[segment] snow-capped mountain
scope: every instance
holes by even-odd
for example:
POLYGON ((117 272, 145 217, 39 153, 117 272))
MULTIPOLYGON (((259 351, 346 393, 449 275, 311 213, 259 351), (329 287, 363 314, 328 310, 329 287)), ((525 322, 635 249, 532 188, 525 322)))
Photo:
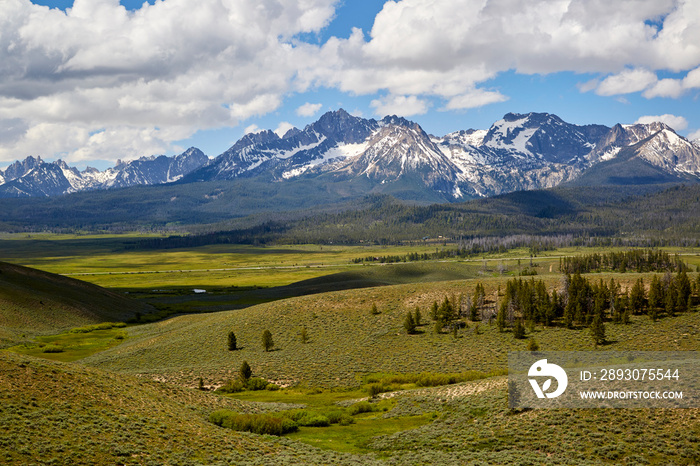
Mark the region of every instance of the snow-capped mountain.
POLYGON ((297 179, 320 178, 326 183, 349 182, 371 192, 409 192, 408 197, 421 190, 432 195, 425 198, 453 201, 523 190, 546 188, 575 180, 615 180, 614 173, 586 177, 582 176, 599 165, 632 172, 641 168, 645 173, 645 183, 654 181, 653 173, 663 173, 659 181, 700 179, 700 145, 687 140, 663 123, 606 126, 569 124, 555 115, 545 113, 507 114, 487 130, 462 130, 440 137, 427 134, 418 124, 396 116, 388 116, 379 121, 352 116, 342 109, 322 115, 319 120, 302 129, 294 128, 281 136, 270 130, 247 134, 222 154, 211 160, 194 147, 174 158, 152 157, 119 164, 103 172, 88 168, 81 172, 60 161, 48 164, 33 156, 13 164, 0 174, 0 196, 52 195, 89 189, 99 189, 178 181, 182 186, 192 182, 248 178, 281 183, 297 179))
POLYGON ((227 151, 184 179, 190 181, 262 176, 274 182, 303 177, 327 175, 334 180, 345 180, 355 177, 370 180, 378 190, 399 182, 419 184, 448 200, 486 196, 526 189, 548 188, 575 179, 595 164, 615 157, 620 149, 642 143, 638 149, 645 161, 661 169, 679 174, 700 174, 697 169, 700 158, 697 147, 661 123, 608 127, 601 125, 574 125, 548 113, 507 114, 487 130, 463 130, 440 137, 427 135, 418 124, 395 116, 386 117, 379 121, 355 117, 342 110, 324 114, 317 122, 301 130, 295 129, 281 137, 270 131, 245 136, 227 151))
POLYGON ((378 126, 376 121, 354 117, 344 111, 326 113, 316 122, 301 130, 294 128, 281 137, 269 130, 246 135, 230 148, 203 167, 189 175, 184 181, 216 180, 233 179, 237 177, 265 176, 275 180, 294 178, 315 167, 354 155, 357 149, 356 145, 363 143, 378 126))
POLYGON ((51 196, 88 190, 116 188, 143 185, 159 184, 176 181, 208 161, 208 157, 197 148, 191 148, 181 154, 173 157, 160 156, 156 157, 143 157, 137 160, 126 162, 117 161, 117 165, 102 172, 89 166, 82 172, 73 167, 69 167, 64 161, 46 162, 39 157, 28 157, 23 161, 17 161, 0 173, 0 197, 51 196))

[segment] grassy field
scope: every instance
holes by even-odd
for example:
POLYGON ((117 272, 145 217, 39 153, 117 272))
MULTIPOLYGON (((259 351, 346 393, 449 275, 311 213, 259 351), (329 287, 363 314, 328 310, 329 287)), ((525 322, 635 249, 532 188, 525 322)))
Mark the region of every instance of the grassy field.
POLYGON ((39 336, 35 337, 34 341, 7 348, 11 352, 63 362, 69 362, 78 360, 120 344, 127 338, 126 324, 121 323, 105 323, 75 328, 68 332, 60 334, 39 336))
MULTIPOLYGON (((5 235, 0 238, 0 260, 55 273, 68 274, 76 278, 109 288, 132 289, 231 287, 261 286, 266 287, 284 286, 304 280, 356 269, 362 267, 351 263, 353 259, 371 256, 402 256, 409 253, 431 253, 444 249, 454 249, 457 245, 438 242, 399 246, 285 245, 262 247, 242 245, 216 245, 185 249, 159 250, 135 250, 127 248, 144 235, 34 235, 5 235)), ((512 271, 529 266, 530 254, 528 248, 517 248, 498 254, 490 254, 471 258, 467 262, 473 266, 495 270, 498 266, 512 271)), ((572 247, 540 252, 533 260, 540 265, 539 272, 557 271, 559 256, 623 250, 619 248, 592 249, 572 247)), ((688 263, 696 267, 700 266, 700 251, 695 249, 662 248, 670 253, 681 252, 688 263)))
MULTIPOLYGON (((169 381, 193 385, 200 376, 210 384, 222 383, 233 375, 243 360, 248 361, 257 375, 274 380, 325 386, 350 386, 357 383, 359 375, 374 372, 455 372, 469 370, 487 371, 505 368, 508 350, 526 350, 527 340, 515 340, 510 332, 498 332, 495 325, 483 323, 460 330, 456 338, 451 334, 435 334, 431 325, 421 326, 419 335, 407 335, 402 325, 406 312, 419 306, 427 323, 429 306, 435 301, 440 302, 447 296, 472 295, 477 280, 409 284, 334 292, 270 302, 245 309, 201 315, 186 315, 147 325, 130 328, 128 342, 89 358, 83 362, 106 369, 159 376, 169 381), (261 344, 261 334, 266 328, 272 332, 276 351, 265 352, 261 344), (240 351, 227 351, 226 336, 230 330, 236 333, 240 351), (302 343, 298 335, 305 326, 310 342, 302 343), (377 304, 380 315, 370 315, 372 304, 377 304)), ((700 313, 690 312, 675 318, 665 318, 653 324, 647 316, 634 316, 631 325, 607 324, 608 344, 605 349, 643 349, 690 350, 700 348, 700 313)), ((537 326, 532 334, 543 350, 595 350, 588 329, 545 328, 537 326)), ((484 277, 480 281, 484 284, 488 298, 493 300, 498 287, 505 285, 502 278, 484 277)), ((598 274, 606 281, 612 276, 629 287, 641 274, 598 274)), ((552 286, 560 286, 559 276, 552 276, 546 280, 552 286)))
POLYGON ((154 311, 152 307, 142 302, 130 299, 121 293, 104 289, 89 283, 62 276, 10 264, 0 262, 0 347, 37 335, 54 333, 78 326, 108 321, 124 321, 132 318, 138 313, 145 314, 154 311))
MULTIPOLYGON (((494 322, 472 323, 456 333, 436 334, 428 314, 431 303, 471 296, 478 282, 485 286, 487 305, 493 306, 507 279, 533 269, 549 288, 562 288, 559 256, 591 253, 590 249, 571 248, 545 252, 531 259, 526 248, 471 259, 390 264, 352 264, 353 258, 435 251, 436 244, 384 248, 375 246, 209 246, 187 250, 135 251, 123 248, 135 236, 53 237, 30 238, 14 236, 0 240, 0 258, 106 286, 107 291, 66 278, 33 271, 17 281, 7 268, 0 276, 0 337, 10 341, 21 333, 26 346, 0 353, 0 463, 11 464, 449 464, 700 464, 699 410, 541 410, 514 412, 507 409, 506 378, 485 373, 504 373, 509 350, 525 350, 529 339, 517 340, 510 331, 499 332, 494 322), (214 410, 228 409, 243 413, 277 412, 304 407, 322 414, 344 409, 366 396, 368 385, 391 374, 466 373, 479 370, 487 378, 438 387, 420 387, 414 383, 396 384, 396 392, 380 394, 373 412, 353 415, 352 424, 302 428, 281 438, 236 432, 215 426, 207 420, 214 410), (109 309, 122 310, 126 321, 125 302, 143 306, 148 302, 172 317, 155 322, 81 333, 58 333, 72 327, 106 321, 109 309), (243 360, 250 364, 255 375, 289 388, 216 395, 196 389, 200 382, 212 389, 236 378, 243 360), (419 306, 424 320, 417 335, 408 335, 403 327, 404 316, 419 306), (76 310, 86 303, 113 307, 89 318, 76 310), (264 330, 272 331, 274 350, 265 351, 260 340, 264 330), (240 349, 229 352, 226 337, 233 330, 240 349), (48 314, 40 304, 49 299, 58 304, 48 314), (47 346, 62 347, 61 352, 43 352, 47 346), (36 325, 42 332, 25 333, 36 325), (32 442, 36 432, 45 440, 32 442)), ((607 344, 596 348, 588 330, 537 326, 527 332, 543 350, 700 350, 700 313, 697 309, 653 322, 646 316, 633 316, 630 325, 606 323, 607 344)), ((597 273, 588 278, 619 281, 627 289, 641 276, 648 284, 652 273, 597 273)), ((684 258, 693 267, 700 266, 697 250, 683 250, 684 258)))
POLYGON ((208 413, 222 408, 243 412, 270 412, 298 406, 241 401, 72 364, 59 363, 0 352, 0 428, 0 459, 5 464, 158 464, 179 465, 224 464, 282 465, 287 464, 377 464, 392 465, 415 464, 697 464, 699 460, 700 422, 698 409, 638 409, 538 410, 512 413, 507 407, 505 378, 500 377, 442 387, 402 392, 391 398, 391 410, 360 416, 350 426, 309 427, 282 438, 234 432, 206 422, 208 413), (41 442, 32 441, 36 432, 44 433, 41 442))

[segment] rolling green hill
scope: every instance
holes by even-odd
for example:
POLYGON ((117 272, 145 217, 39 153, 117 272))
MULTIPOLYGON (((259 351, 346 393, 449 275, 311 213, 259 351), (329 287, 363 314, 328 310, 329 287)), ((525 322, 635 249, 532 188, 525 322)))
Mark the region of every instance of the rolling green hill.
MULTIPOLYGON (((155 465, 238 464, 326 464, 340 460, 345 463, 343 455, 322 452, 300 443, 294 443, 276 438, 237 433, 217 427, 207 421, 210 412, 222 408, 245 412, 260 412, 281 407, 240 402, 206 393, 138 379, 72 364, 60 363, 0 351, 0 463, 7 465, 47 464, 76 465, 112 464, 155 465)), ((372 462, 355 456, 353 461, 372 462)))
POLYGON ((83 325, 114 321, 125 321, 132 318, 138 313, 147 313, 153 311, 150 306, 131 299, 124 295, 107 290, 98 286, 70 278, 8 263, 0 262, 0 343, 4 346, 18 339, 22 334, 27 335, 56 332, 83 325))
MULTIPOLYGON (((271 380, 303 383, 313 386, 356 386, 360 375, 375 372, 459 372, 469 370, 488 371, 505 368, 508 350, 526 350, 528 340, 515 340, 511 332, 498 333, 495 324, 481 323, 476 333, 473 325, 458 332, 457 339, 451 334, 435 334, 428 310, 434 301, 441 302, 448 296, 458 301, 460 294, 472 295, 477 281, 461 281, 419 283, 332 292, 277 301, 242 309, 211 314, 179 316, 160 322, 129 328, 129 339, 118 346, 82 360, 87 364, 114 371, 158 377, 184 385, 195 386, 199 376, 209 385, 218 385, 233 377, 243 361, 248 361, 256 374, 271 380), (419 335, 407 335, 402 325, 407 312, 417 307, 421 309, 424 324, 419 335), (260 336, 266 328, 272 332, 276 351, 264 352, 260 336), (234 330, 240 350, 227 351, 227 333, 234 330), (305 326, 310 342, 301 343, 299 333, 305 326), (370 314, 373 303, 377 305, 379 315, 370 314)), ((613 350, 644 349, 690 350, 700 348, 700 313, 688 313, 676 318, 664 319, 654 324, 647 316, 633 316, 633 325, 607 324, 607 332, 611 343, 604 348, 613 350)), ((542 350, 594 350, 594 345, 588 329, 544 328, 538 326, 531 335, 536 338, 542 350)), ((506 286, 502 278, 483 278, 487 296, 491 303, 498 286, 506 286)), ((614 275, 616 279, 630 284, 640 275, 629 273, 614 275)), ((553 275, 544 279, 552 286, 560 286, 560 276, 553 275)))

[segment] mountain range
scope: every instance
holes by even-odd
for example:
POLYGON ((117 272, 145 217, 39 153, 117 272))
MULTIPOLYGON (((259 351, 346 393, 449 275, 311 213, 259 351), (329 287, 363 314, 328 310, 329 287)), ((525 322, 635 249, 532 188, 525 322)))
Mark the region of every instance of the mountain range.
POLYGON ((159 156, 143 157, 136 160, 126 162, 118 161, 115 166, 104 171, 89 167, 82 171, 68 165, 62 160, 47 163, 39 157, 28 157, 22 161, 16 161, 0 173, 0 197, 20 197, 51 196, 98 189, 122 188, 140 185, 162 184, 175 181, 206 163, 210 159, 198 149, 191 148, 181 154, 173 157, 159 156))
POLYGON ((33 157, 16 162, 0 172, 0 197, 51 196, 81 191, 169 183, 183 184, 251 178, 261 182, 278 183, 312 178, 334 184, 345 182, 361 184, 367 193, 391 193, 400 198, 411 199, 418 190, 429 192, 432 198, 457 201, 523 190, 547 188, 565 184, 646 184, 674 181, 695 181, 700 179, 700 143, 687 140, 663 123, 606 126, 602 125, 573 125, 549 113, 507 114, 487 130, 462 130, 442 136, 429 135, 416 123, 394 115, 378 120, 355 117, 341 109, 325 114, 302 130, 294 128, 281 136, 270 130, 247 134, 221 155, 211 159, 194 147, 175 157, 146 157, 117 165, 104 171, 88 168, 81 172, 60 160, 48 163, 33 157))

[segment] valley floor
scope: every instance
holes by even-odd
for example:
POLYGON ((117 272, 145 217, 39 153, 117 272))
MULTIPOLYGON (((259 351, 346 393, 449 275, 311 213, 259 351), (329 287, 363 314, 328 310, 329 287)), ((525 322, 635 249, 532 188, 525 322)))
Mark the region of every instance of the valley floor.
MULTIPOLYGON (((501 332, 492 318, 477 323, 468 319, 455 331, 438 332, 430 316, 433 303, 464 303, 480 284, 485 290, 485 309, 495 310, 511 278, 542 280, 548 289, 563 289, 559 257, 586 254, 594 251, 574 248, 540 252, 532 259, 526 248, 464 259, 390 263, 353 261, 360 258, 436 252, 449 244, 417 244, 398 247, 301 245, 258 248, 247 246, 214 246, 159 252, 120 249, 130 238, 116 237, 11 238, 0 243, 0 259, 78 278, 106 287, 150 308, 124 325, 67 332, 78 325, 59 323, 38 333, 6 325, 0 334, 13 351, 0 351, 0 464, 266 464, 700 464, 700 411, 696 409, 595 409, 509 410, 507 402, 507 352, 526 350, 533 340, 541 350, 653 350, 700 351, 700 298, 695 291, 690 310, 652 320, 646 315, 632 315, 628 324, 605 321, 606 343, 596 346, 588 327, 529 324, 524 339, 515 338, 510 326, 501 332), (222 409, 243 413, 276 413, 304 409, 322 416, 342 410, 349 422, 322 427, 301 426, 297 432, 280 437, 238 432, 209 423, 211 413, 222 409), (244 360, 252 368, 253 376, 276 383, 280 390, 248 390, 222 395, 209 390, 236 380, 244 360), (405 316, 418 308, 423 316, 415 334, 406 333, 405 316), (366 412, 351 407, 369 396, 374 385, 384 392, 371 399, 366 412), (263 347, 260 336, 268 329, 274 341, 271 352, 263 347), (227 336, 234 331, 238 348, 231 350, 227 336), (43 352, 43 345, 63 346, 55 353, 43 352), (439 386, 420 385, 420 374, 439 386)), ((591 282, 614 280, 628 290, 641 278, 648 285, 655 272, 586 273, 591 282)), ((696 249, 680 251, 695 283, 700 260, 696 249)), ((25 310, 37 319, 44 311, 39 307, 25 310)), ((61 301, 63 312, 73 312, 69 301, 61 301)))

